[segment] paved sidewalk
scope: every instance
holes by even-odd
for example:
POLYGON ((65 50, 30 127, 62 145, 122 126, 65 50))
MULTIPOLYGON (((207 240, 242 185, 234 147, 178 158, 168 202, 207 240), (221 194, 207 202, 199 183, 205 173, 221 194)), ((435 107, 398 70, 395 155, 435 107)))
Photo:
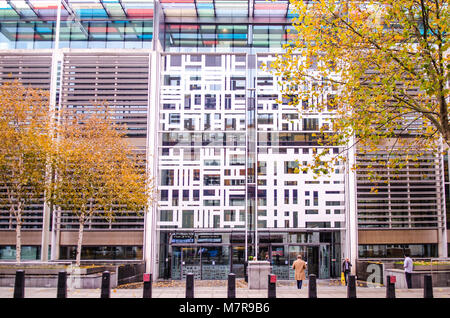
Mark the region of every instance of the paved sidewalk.
MULTIPOLYGON (((152 298, 185 298, 185 287, 184 282, 179 282, 175 284, 166 284, 159 282, 155 282, 152 288, 152 298)), ((215 284, 208 284, 197 282, 194 287, 194 294, 195 298, 227 298, 227 292, 226 282, 223 281, 215 284)), ((308 283, 306 280, 302 289, 298 290, 294 283, 281 281, 277 283, 276 294, 277 298, 308 298, 308 283)), ((347 298, 347 288, 344 286, 330 283, 326 281, 319 281, 317 287, 317 294, 318 298, 347 298)), ((267 290, 253 290, 249 289, 244 282, 237 282, 236 298, 240 299, 249 298, 267 298, 267 290)), ((25 287, 25 298, 56 298, 56 288, 47 288, 25 287)), ((357 298, 386 298, 386 287, 357 287, 357 298)), ((111 298, 142 298, 143 290, 138 284, 139 288, 121 288, 111 289, 111 298)), ((100 289, 68 289, 67 294, 67 298, 100 298, 101 293, 100 289)), ((423 298, 423 289, 396 289, 396 298, 423 298)), ((434 298, 450 298, 450 287, 433 287, 434 298)), ((0 287, 0 298, 13 298, 14 287, 0 287)))

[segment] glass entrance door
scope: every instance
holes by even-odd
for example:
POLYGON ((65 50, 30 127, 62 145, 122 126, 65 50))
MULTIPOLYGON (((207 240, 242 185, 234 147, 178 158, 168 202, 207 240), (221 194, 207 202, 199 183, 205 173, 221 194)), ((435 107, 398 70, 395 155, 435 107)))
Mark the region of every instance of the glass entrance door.
POLYGON ((319 246, 308 246, 307 249, 307 255, 305 260, 307 263, 308 271, 308 275, 314 274, 317 278, 321 278, 319 275, 319 246))
POLYGON ((326 245, 291 245, 288 247, 289 253, 288 252, 289 264, 289 279, 294 279, 294 270, 292 270, 292 263, 296 260, 298 255, 302 255, 302 259, 307 263, 307 269, 305 272, 306 276, 313 274, 318 278, 329 278, 329 247, 326 245))
POLYGON ((319 277, 322 278, 329 278, 330 276, 330 256, 329 245, 320 245, 320 259, 319 266, 320 264, 319 273, 319 277))
POLYGON ((182 263, 181 261, 182 267, 182 275, 181 279, 185 279, 187 273, 193 273, 195 279, 201 279, 200 253, 200 250, 196 247, 183 247, 181 248, 182 252, 182 263))
POLYGON ((227 279, 229 272, 229 250, 228 246, 208 246, 199 248, 201 256, 201 279, 206 280, 223 280, 227 279))
MULTIPOLYGON (((288 247, 289 253, 288 252, 289 264, 289 279, 292 280, 295 278, 295 272, 292 268, 293 263, 297 260, 297 255, 302 255, 302 259, 306 261, 306 255, 307 251, 305 246, 293 245, 295 246, 291 245, 288 247)), ((308 276, 308 267, 306 271, 305 270, 305 275, 308 276)))
POLYGON ((179 280, 181 279, 182 275, 182 256, 181 247, 174 247, 172 248, 171 267, 171 275, 172 279, 179 280))
POLYGON ((271 248, 271 256, 272 272, 277 275, 277 277, 281 280, 289 280, 290 274, 289 266, 288 257, 286 254, 286 250, 285 246, 272 245, 271 248))
POLYGON ((245 246, 232 246, 232 265, 231 272, 235 274, 237 276, 235 277, 243 278, 245 273, 244 274, 245 253, 245 246))

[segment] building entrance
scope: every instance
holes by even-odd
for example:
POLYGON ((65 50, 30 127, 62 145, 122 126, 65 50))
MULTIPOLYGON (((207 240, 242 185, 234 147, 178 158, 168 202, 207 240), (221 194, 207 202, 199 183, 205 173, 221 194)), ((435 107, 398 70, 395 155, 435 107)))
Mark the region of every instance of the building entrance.
POLYGON ((225 280, 230 272, 230 263, 229 246, 172 246, 172 262, 171 267, 172 279, 185 279, 187 273, 193 273, 195 278, 195 279, 210 280, 225 280))
POLYGON ((322 279, 330 278, 330 247, 328 244, 308 245, 286 245, 271 244, 267 245, 263 245, 259 247, 259 254, 260 260, 269 260, 272 266, 272 271, 279 279, 288 280, 294 279, 294 271, 292 267, 293 262, 296 260, 298 255, 301 255, 303 260, 307 262, 307 266, 306 275, 313 274, 322 279))
POLYGON ((196 279, 207 280, 226 280, 229 273, 233 273, 239 278, 245 277, 245 263, 256 256, 258 260, 269 260, 272 267, 272 272, 281 280, 294 280, 292 265, 299 253, 307 263, 306 275, 315 274, 317 278, 326 279, 340 276, 340 242, 333 237, 340 238, 332 232, 273 234, 269 237, 261 235, 255 252, 255 245, 249 240, 247 246, 241 233, 234 234, 224 233, 205 234, 189 233, 180 233, 172 234, 166 245, 162 245, 160 263, 160 271, 166 279, 184 280, 187 273, 193 273, 196 279))

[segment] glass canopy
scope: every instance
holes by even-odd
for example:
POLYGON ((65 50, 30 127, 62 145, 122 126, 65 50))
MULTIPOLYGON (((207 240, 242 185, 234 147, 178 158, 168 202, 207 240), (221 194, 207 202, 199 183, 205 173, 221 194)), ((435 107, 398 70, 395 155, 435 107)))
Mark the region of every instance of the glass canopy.
MULTIPOLYGON (((168 18, 179 17, 212 18, 222 17, 287 18, 292 18, 293 14, 288 0, 159 0, 164 16, 168 18)), ((75 14, 79 19, 98 19, 113 18, 140 19, 152 18, 154 13, 154 1, 150 0, 62 0, 62 18, 75 14)), ((0 0, 0 19, 55 19, 59 0, 0 0)))
POLYGON ((205 48, 226 47, 233 48, 264 47, 280 46, 289 39, 288 29, 290 19, 294 17, 289 0, 161 0, 157 1, 149 0, 0 0, 0 49, 46 49, 54 47, 56 35, 56 20, 58 5, 61 1, 61 20, 59 38, 59 48, 150 48, 154 35, 154 12, 164 24, 160 26, 160 39, 167 48, 182 48, 186 47, 205 48))

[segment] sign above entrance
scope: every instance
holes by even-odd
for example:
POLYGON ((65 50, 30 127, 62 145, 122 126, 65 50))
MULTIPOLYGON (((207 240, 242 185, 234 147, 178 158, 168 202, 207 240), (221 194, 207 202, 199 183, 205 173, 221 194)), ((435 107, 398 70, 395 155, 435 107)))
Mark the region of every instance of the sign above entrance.
POLYGON ((222 243, 222 236, 220 235, 199 235, 197 241, 199 243, 222 243))
POLYGON ((171 238, 171 242, 172 244, 177 243, 194 243, 194 234, 173 234, 171 238))

